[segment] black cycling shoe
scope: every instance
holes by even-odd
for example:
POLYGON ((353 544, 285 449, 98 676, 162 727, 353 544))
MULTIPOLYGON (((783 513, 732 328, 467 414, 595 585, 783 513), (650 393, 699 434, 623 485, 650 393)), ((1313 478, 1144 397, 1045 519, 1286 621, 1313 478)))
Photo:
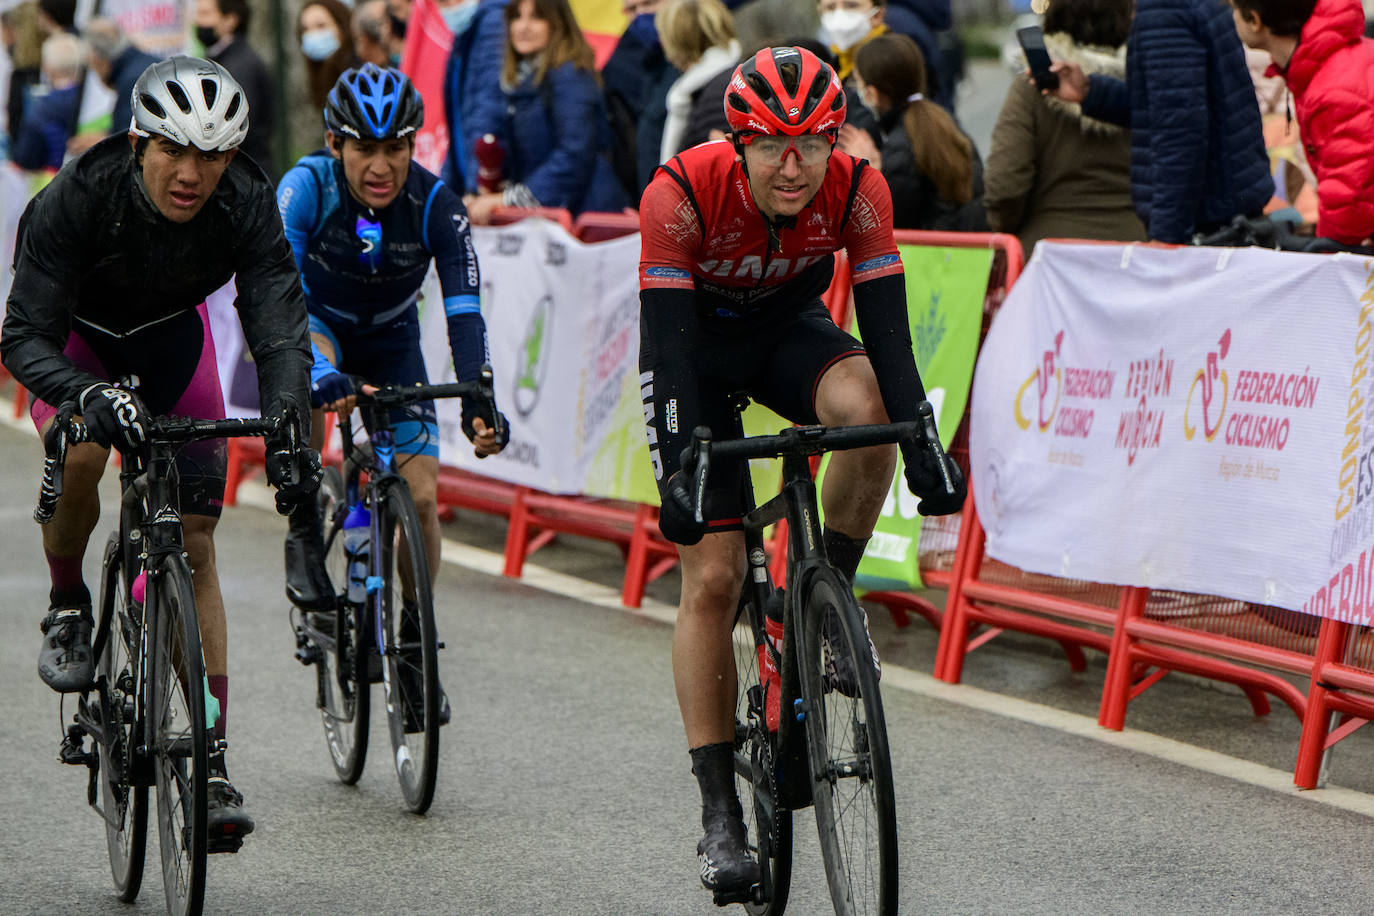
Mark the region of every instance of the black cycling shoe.
POLYGON ((83 604, 67 607, 52 607, 41 623, 43 639, 38 660, 38 673, 45 684, 61 693, 81 692, 90 689, 94 682, 94 662, 92 644, 93 619, 90 604, 83 604))
POLYGON ((289 518, 289 528, 284 547, 286 595, 293 604, 304 611, 326 611, 335 608, 336 595, 324 565, 325 552, 318 507, 311 501, 293 510, 289 518))
POLYGON ((242 845, 244 837, 254 830, 254 821, 243 809, 243 796, 222 776, 210 776, 207 780, 207 833, 209 853, 236 853, 242 845))
POLYGON ((712 892, 717 907, 753 900, 753 887, 761 881, 761 869, 747 848, 747 830, 741 818, 733 816, 721 816, 711 821, 697 847, 702 885, 712 892))
MULTIPOLYGON (((404 705, 403 709, 405 721, 404 729, 406 733, 418 733, 424 731, 422 710, 417 704, 423 704, 422 668, 417 657, 412 665, 411 660, 404 660, 398 667, 398 675, 403 680, 401 694, 404 705), (406 698, 412 698, 416 702, 404 702, 406 698)), ((438 722, 440 726, 449 724, 451 717, 451 709, 446 693, 440 684, 438 711, 438 722)))
MULTIPOLYGON (((823 623, 823 645, 826 670, 826 679, 830 687, 847 697, 854 698, 859 696, 858 677, 853 668, 853 659, 848 652, 833 652, 831 646, 844 646, 846 641, 841 629, 839 616, 833 611, 828 613, 823 623)), ((881 679, 881 663, 869 631, 866 611, 861 607, 860 614, 867 640, 868 655, 871 659, 876 679, 881 679)))

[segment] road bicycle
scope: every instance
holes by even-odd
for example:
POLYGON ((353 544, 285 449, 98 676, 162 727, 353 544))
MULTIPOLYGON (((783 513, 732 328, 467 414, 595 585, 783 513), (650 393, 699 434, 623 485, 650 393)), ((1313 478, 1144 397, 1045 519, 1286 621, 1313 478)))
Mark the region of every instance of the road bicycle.
MULTIPOLYGON (((744 905, 751 914, 777 916, 786 908, 791 878, 793 810, 813 805, 833 908, 841 916, 896 913, 898 896, 897 827, 892 772, 877 670, 864 617, 845 578, 825 557, 811 458, 827 452, 901 442, 927 449, 945 466, 929 403, 923 401, 919 420, 884 425, 789 428, 776 435, 744 438, 738 416, 748 399, 737 401, 732 440, 712 441, 710 430, 698 426, 683 461, 691 476, 690 496, 699 523, 711 464, 729 460, 743 465, 744 532, 748 569, 737 612, 734 635, 736 665, 735 768, 750 844, 761 868, 761 880, 744 905), (781 675, 781 713, 776 733, 767 728, 764 691, 759 672, 761 652, 773 652, 765 631, 766 608, 779 599, 783 605, 784 637, 780 656, 773 659, 781 675), (782 457, 783 481, 780 493, 756 509, 746 459, 782 457), (770 579, 763 529, 785 517, 789 526, 785 590, 778 592, 770 579)), ((947 493, 956 492, 946 472, 947 493)))
POLYGON ((436 785, 441 721, 437 652, 444 645, 437 640, 430 573, 420 522, 407 483, 399 473, 391 411, 420 401, 455 397, 472 398, 498 422, 490 366, 484 366, 477 382, 382 387, 356 397, 370 434, 366 447, 354 444, 350 415, 339 421, 344 470, 327 466, 318 495, 327 569, 337 597, 334 609, 300 614, 296 623, 297 659, 316 670, 316 699, 333 765, 341 782, 355 784, 366 763, 371 684, 382 682, 395 768, 408 810, 423 815, 432 803, 436 785))
MULTIPOLYGON (((294 417, 211 420, 164 417, 148 421, 146 450, 122 454, 120 477, 121 497, 119 523, 104 547, 93 652, 97 661, 95 686, 78 696, 76 713, 66 731, 59 758, 64 763, 89 767, 87 801, 104 819, 111 872, 119 900, 132 903, 140 891, 145 861, 149 787, 155 788, 163 881, 168 912, 175 914, 199 914, 204 903, 207 853, 238 851, 242 838, 207 837, 207 770, 209 756, 226 747, 210 733, 219 712, 206 679, 191 571, 183 545, 174 460, 179 447, 193 441, 234 437, 271 437, 285 425, 289 431, 288 454, 295 455, 294 417)), ((85 425, 72 418, 74 404, 62 404, 51 434, 35 521, 48 524, 63 490, 63 471, 69 445, 90 441, 85 425)))

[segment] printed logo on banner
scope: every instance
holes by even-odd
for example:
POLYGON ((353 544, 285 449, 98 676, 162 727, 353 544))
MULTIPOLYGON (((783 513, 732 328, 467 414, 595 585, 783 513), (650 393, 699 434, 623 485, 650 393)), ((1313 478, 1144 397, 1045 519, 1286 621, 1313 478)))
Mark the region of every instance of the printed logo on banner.
POLYGON ((517 257, 523 248, 525 240, 523 234, 511 233, 503 233, 498 236, 496 248, 496 253, 502 256, 517 257))
POLYGON ((1205 366, 1197 371, 1190 389, 1184 412, 1184 431, 1186 440, 1192 441, 1198 429, 1190 419, 1194 392, 1202 385, 1200 417, 1206 441, 1211 442, 1221 429, 1229 396, 1229 381, 1226 371, 1219 367, 1220 361, 1226 358, 1230 345, 1231 331, 1228 327, 1219 340, 1218 349, 1208 352, 1205 366), (1216 411, 1214 424, 1212 406, 1218 381, 1221 386, 1221 402, 1216 411))
POLYGON ((567 251, 566 246, 559 242, 548 240, 546 248, 546 264, 554 266, 561 266, 567 262, 567 251))
MULTIPOLYGON (((1015 420, 1022 430, 1028 429, 1032 421, 1025 411, 1026 394, 1033 384, 1037 392, 1038 404, 1035 421, 1040 433, 1051 432, 1056 439, 1087 440, 1096 417, 1093 402, 1110 398, 1114 387, 1115 373, 1108 364, 1104 367, 1063 366, 1065 332, 1061 330, 1055 335, 1053 347, 1043 351, 1041 365, 1032 372, 1018 390, 1015 405, 1015 420), (1052 379, 1054 391, 1052 399, 1050 392, 1052 379)), ((1048 463, 1082 467, 1086 459, 1085 454, 1066 446, 1051 448, 1047 457, 1048 463)))
POLYGON ((1058 408, 1062 382, 1062 374, 1055 364, 1060 354, 1065 332, 1061 330, 1055 335, 1053 348, 1044 351, 1041 365, 1032 371, 1018 391, 1014 407, 1017 425, 1023 430, 1028 429, 1032 420, 1024 414, 1022 406, 1024 395, 1031 385, 1035 383, 1038 396, 1038 427, 1041 432, 1047 431, 1058 408), (1054 401, 1046 412, 1047 397, 1051 378, 1054 382, 1054 401))
POLYGON ((546 342, 552 338, 553 301, 551 295, 545 295, 535 306, 519 351, 519 363, 515 375, 513 401, 517 411, 522 418, 528 418, 538 404, 543 382, 547 376, 549 363, 546 342))
POLYGON ((932 359, 945 333, 946 325, 943 314, 939 307, 943 290, 931 290, 929 307, 919 316, 918 320, 912 322, 912 330, 916 339, 915 344, 919 364, 924 366, 932 359))
POLYGON ((1135 404, 1121 413, 1114 447, 1125 451, 1128 466, 1132 466, 1143 449, 1160 449, 1166 411, 1157 401, 1170 397, 1174 362, 1162 347, 1158 352, 1130 362, 1128 378, 1123 394, 1135 404))

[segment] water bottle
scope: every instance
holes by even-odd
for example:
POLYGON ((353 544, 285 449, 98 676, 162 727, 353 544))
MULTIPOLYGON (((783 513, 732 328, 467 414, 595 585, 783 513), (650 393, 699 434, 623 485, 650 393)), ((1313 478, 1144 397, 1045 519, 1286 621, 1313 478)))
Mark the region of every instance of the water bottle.
POLYGON ((503 179, 503 166, 505 151, 497 138, 493 134, 487 133, 474 142, 474 155, 478 164, 477 182, 481 192, 494 192, 500 190, 503 179))
POLYGON ((368 558, 370 531, 370 512, 361 502, 351 508, 345 520, 343 529, 344 549, 348 567, 347 599, 351 604, 362 605, 366 598, 366 580, 368 573, 368 558))

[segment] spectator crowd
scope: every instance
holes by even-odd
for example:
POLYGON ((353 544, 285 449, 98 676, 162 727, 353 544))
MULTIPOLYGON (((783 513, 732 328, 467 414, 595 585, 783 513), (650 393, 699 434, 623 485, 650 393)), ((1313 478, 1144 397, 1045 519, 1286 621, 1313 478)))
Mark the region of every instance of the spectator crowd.
MULTIPOLYGON (((621 0, 626 27, 599 60, 567 0, 433 0, 453 42, 443 77, 443 113, 450 139, 440 175, 463 194, 474 223, 488 222, 498 207, 557 207, 576 213, 634 208, 657 167, 690 146, 727 137, 721 98, 735 66, 761 48, 781 44, 805 46, 832 64, 845 89, 849 114, 836 146, 881 170, 892 192, 897 228, 1012 232, 1029 252, 1039 240, 1053 237, 1184 243, 1242 217, 1277 211, 1310 231, 1352 246, 1374 241, 1374 52, 1358 0, 1097 0, 1049 0, 1041 24, 1058 85, 1042 89, 1018 63, 987 149, 979 150, 958 119, 954 102, 963 58, 953 34, 950 0, 793 0, 621 0)), ((27 0, 0 15, 8 74, 3 151, 22 170, 53 170, 108 136, 127 132, 132 82, 155 58, 104 17, 77 24, 77 0, 27 0), (89 86, 104 87, 114 99, 109 118, 83 122, 89 86)), ((405 47, 413 0, 306 0, 289 29, 310 110, 318 112, 339 74, 363 63, 397 67, 405 47)), ((274 179, 292 158, 277 131, 283 88, 248 35, 255 8, 246 0, 197 0, 190 8, 197 51, 222 64, 243 85, 253 115, 244 151, 274 179)))

